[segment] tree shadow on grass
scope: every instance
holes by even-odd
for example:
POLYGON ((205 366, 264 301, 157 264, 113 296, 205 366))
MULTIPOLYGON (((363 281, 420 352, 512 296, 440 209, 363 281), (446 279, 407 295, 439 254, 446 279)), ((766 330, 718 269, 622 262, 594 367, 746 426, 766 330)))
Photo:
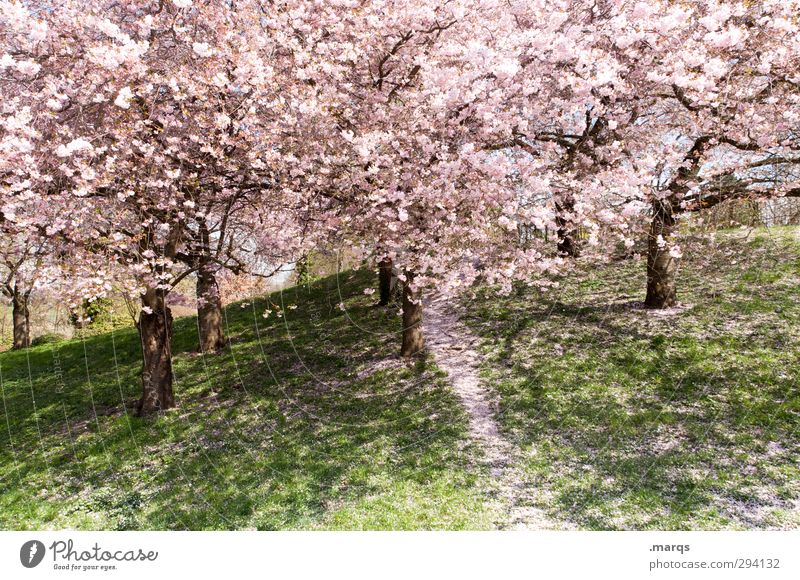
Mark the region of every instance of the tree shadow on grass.
MULTIPOLYGON (((485 339, 484 375, 501 395, 500 419, 503 429, 527 452, 528 487, 543 490, 540 506, 553 518, 591 529, 651 529, 792 528, 800 526, 797 512, 800 444, 800 368, 797 364, 800 314, 799 287, 788 290, 781 275, 760 277, 757 285, 740 284, 741 275, 732 266, 719 277, 733 290, 664 318, 635 307, 635 280, 627 287, 620 272, 594 273, 593 295, 567 287, 557 298, 524 291, 508 298, 473 302, 471 324, 485 339)), ((708 281, 688 263, 683 281, 686 294, 708 281)))
POLYGON ((135 330, 115 332, 117 365, 109 335, 58 344, 57 371, 49 346, 29 350, 32 383, 28 382, 26 359, 18 353, 1 355, 11 437, 0 432, 2 470, 10 475, 0 480, 0 527, 18 529, 48 527, 105 529, 368 528, 473 528, 488 525, 476 482, 484 475, 475 466, 475 450, 467 446, 466 418, 441 373, 427 360, 410 365, 381 363, 393 355, 396 317, 373 307, 361 292, 368 274, 358 273, 346 278, 321 280, 308 289, 283 292, 283 302, 298 305, 271 320, 260 315, 281 296, 226 308, 230 347, 217 356, 195 355, 196 323, 192 318, 175 321, 175 365, 177 408, 151 419, 132 418, 124 405, 138 396, 139 350, 135 330), (337 308, 340 290, 347 306, 347 315, 337 308))

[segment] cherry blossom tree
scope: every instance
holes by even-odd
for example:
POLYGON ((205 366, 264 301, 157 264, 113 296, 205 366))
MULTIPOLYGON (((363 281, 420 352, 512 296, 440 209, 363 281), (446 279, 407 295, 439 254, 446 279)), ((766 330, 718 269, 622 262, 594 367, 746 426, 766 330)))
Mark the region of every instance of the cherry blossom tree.
POLYGON ((26 81, 3 85, 10 102, 16 103, 4 121, 27 139, 17 137, 3 196, 9 200, 25 195, 41 196, 75 209, 68 215, 71 249, 77 263, 94 265, 95 274, 73 289, 75 293, 107 292, 116 287, 142 302, 137 324, 141 336, 144 364, 138 413, 147 414, 173 406, 171 353, 172 315, 165 299, 172 288, 185 277, 197 273, 201 308, 201 337, 205 346, 216 350, 221 342, 219 307, 213 280, 217 268, 241 269, 243 242, 268 246, 273 257, 298 244, 283 244, 292 230, 289 211, 281 218, 260 216, 295 203, 279 189, 271 167, 280 163, 268 137, 291 122, 290 111, 280 103, 281 85, 274 82, 275 68, 259 59, 253 47, 277 46, 260 24, 260 3, 221 7, 185 2, 155 3, 144 7, 132 2, 67 3, 56 12, 7 3, 3 9, 14 11, 13 30, 9 26, 6 42, 15 48, 4 57, 26 81), (258 227, 258 235, 246 235, 258 227))
POLYGON ((369 2, 290 0, 277 5, 254 0, 225 4, 173 0, 169 2, 68 2, 55 11, 43 3, 2 3, 4 47, 3 204, 13 204, 26 196, 46 197, 70 211, 66 220, 75 257, 103 274, 89 277, 102 292, 111 284, 141 298, 140 328, 145 362, 141 413, 172 406, 169 291, 186 276, 197 276, 201 349, 214 352, 224 343, 216 276, 225 269, 238 273, 296 260, 314 249, 341 246, 379 262, 381 302, 385 304, 393 270, 403 283, 403 355, 421 351, 422 289, 453 295, 479 280, 507 292, 515 281, 547 285, 546 273, 568 270, 579 246, 586 260, 602 259, 618 244, 632 245, 643 216, 650 220, 647 306, 659 308, 675 303, 676 215, 711 203, 710 186, 735 177, 738 185, 725 195, 781 196, 794 191, 791 179, 766 181, 764 175, 795 152, 798 118, 797 0, 744 3, 701 0, 692 3, 536 0, 373 1, 369 2), (537 233, 556 231, 556 245, 537 233))
POLYGON ((510 134, 495 146, 527 150, 540 168, 525 189, 528 196, 555 209, 559 251, 574 255, 574 226, 586 228, 592 255, 609 251, 602 237, 632 245, 640 216, 649 214, 647 307, 664 308, 676 303, 675 272, 681 252, 676 241, 676 216, 689 210, 736 195, 781 196, 794 191, 793 180, 767 176, 765 167, 788 163, 797 147, 798 107, 798 68, 797 2, 720 3, 713 0, 679 4, 671 2, 614 2, 580 3, 538 2, 510 4, 508 23, 511 62, 517 63, 515 80, 495 108, 509 113, 510 134), (739 187, 723 194, 718 178, 745 177, 736 181, 739 187))
POLYGON ((46 253, 44 240, 27 237, 23 234, 13 235, 4 232, 0 253, 0 291, 9 300, 12 307, 12 349, 27 348, 30 344, 30 298, 37 280, 41 275, 46 253))
MULTIPOLYGON (((520 248, 515 242, 517 225, 507 214, 519 194, 519 168, 506 156, 486 147, 487 113, 502 102, 502 79, 493 72, 507 65, 504 55, 484 55, 477 42, 491 42, 492 31, 477 39, 475 23, 482 17, 502 14, 502 5, 488 2, 420 3, 409 5, 375 1, 344 17, 345 26, 321 26, 319 35, 307 34, 303 41, 314 44, 314 63, 333 92, 327 95, 336 113, 337 131, 328 136, 336 151, 316 157, 328 182, 315 178, 321 192, 329 192, 329 214, 336 216, 335 239, 347 239, 361 254, 375 253, 380 265, 384 303, 392 266, 404 283, 402 355, 410 355, 421 351, 422 288, 428 287, 447 294, 468 286, 478 278, 510 288, 510 280, 544 272, 559 261, 544 255, 539 247, 520 248)), ((342 17, 325 6, 316 6, 319 21, 342 21, 342 17)))
POLYGON ((642 67, 639 74, 626 77, 639 101, 635 114, 618 128, 623 145, 643 176, 652 176, 643 201, 651 207, 651 224, 648 239, 648 281, 645 305, 652 308, 672 307, 677 299, 675 273, 681 252, 676 241, 676 218, 685 211, 728 198, 736 192, 722 193, 720 176, 749 176, 749 188, 740 181, 737 196, 745 189, 757 196, 783 196, 792 190, 793 182, 765 169, 785 162, 797 148, 800 95, 800 45, 798 41, 797 2, 723 3, 708 1, 679 6, 668 3, 638 3, 626 18, 614 17, 607 35, 628 62, 631 58, 642 67), (716 188, 715 198, 703 193, 716 188), (704 205, 696 201, 698 197, 706 200, 704 205), (758 176, 751 171, 759 167, 758 176))

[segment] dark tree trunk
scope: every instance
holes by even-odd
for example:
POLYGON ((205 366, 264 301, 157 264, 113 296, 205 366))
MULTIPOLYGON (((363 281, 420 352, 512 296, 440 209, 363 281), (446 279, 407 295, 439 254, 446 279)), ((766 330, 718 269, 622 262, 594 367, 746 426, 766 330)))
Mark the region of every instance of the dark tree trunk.
POLYGON ((558 225, 558 239, 557 248, 559 253, 571 257, 578 257, 579 253, 579 250, 576 239, 576 230, 566 222, 563 218, 557 217, 556 221, 558 225))
POLYGON ((557 249, 560 254, 576 258, 579 254, 579 248, 577 240, 577 229, 572 220, 572 214, 574 211, 574 199, 572 195, 562 195, 556 202, 556 215, 555 219, 557 227, 557 249))
POLYGON ((669 201, 656 202, 648 238, 647 275, 647 293, 645 301, 645 307, 653 309, 662 309, 672 307, 677 303, 676 282, 675 277, 678 261, 670 253, 675 226, 675 218, 669 201), (660 245, 659 238, 663 241, 660 245))
POLYGON ((403 357, 410 357, 418 354, 424 349, 424 338, 422 330, 422 322, 423 308, 421 298, 421 291, 412 291, 411 284, 413 281, 413 274, 406 272, 406 278, 403 288, 402 311, 402 321, 403 325, 401 355, 403 357))
POLYGON ((15 286, 12 301, 13 339, 12 349, 23 349, 30 346, 30 323, 29 300, 29 293, 20 291, 15 286))
POLYGON ((647 293, 644 306, 654 309, 662 309, 674 306, 677 302, 676 281, 675 282, 678 259, 670 254, 676 227, 675 215, 680 209, 679 203, 690 190, 689 183, 696 179, 702 166, 705 153, 714 141, 710 135, 704 135, 697 138, 683 160, 687 163, 678 169, 676 176, 668 186, 666 198, 662 200, 655 200, 653 208, 653 217, 648 238, 647 281, 647 293))
POLYGON ((392 260, 388 258, 383 258, 379 263, 379 306, 385 306, 389 304, 391 298, 392 284, 392 269, 393 267, 392 260))
POLYGON ((200 351, 206 353, 213 353, 222 350, 226 344, 223 329, 223 319, 221 299, 215 274, 212 268, 206 264, 198 268, 196 290, 198 301, 198 318, 200 351))
POLYGON ((165 304, 163 293, 153 289, 149 289, 142 299, 143 306, 152 312, 141 311, 138 326, 143 350, 142 395, 136 407, 136 415, 143 416, 159 412, 174 406, 171 342, 172 334, 172 317, 170 309, 165 304))

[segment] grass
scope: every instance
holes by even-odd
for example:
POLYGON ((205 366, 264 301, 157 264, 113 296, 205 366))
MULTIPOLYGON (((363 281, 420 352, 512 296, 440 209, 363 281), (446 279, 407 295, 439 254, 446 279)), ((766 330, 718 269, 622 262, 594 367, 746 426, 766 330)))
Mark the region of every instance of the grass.
MULTIPOLYGON (((375 308, 361 290, 373 281, 368 272, 352 272, 225 308, 229 348, 215 357, 196 354, 196 318, 176 319, 174 348, 177 407, 156 420, 131 417, 130 404, 139 396, 140 348, 134 328, 0 355, 2 407, 0 422, 0 529, 484 529, 503 524, 490 478, 469 438, 465 413, 443 374, 429 358, 408 365, 396 359, 399 323, 395 310, 375 308)), ((465 320, 482 339, 482 376, 499 397, 499 421, 505 436, 521 449, 524 496, 560 527, 588 529, 751 529, 800 527, 800 247, 797 229, 773 229, 768 231, 719 233, 711 242, 688 239, 679 276, 681 307, 661 315, 642 310, 644 268, 640 260, 581 265, 576 276, 545 292, 524 287, 501 299, 481 291, 467 306, 465 320)))
POLYGON ((0 354, 4 416, 0 422, 0 529, 472 529, 489 527, 496 516, 485 506, 480 491, 486 473, 475 466, 477 450, 468 443, 465 415, 441 372, 428 359, 410 366, 388 357, 397 349, 397 313, 375 308, 361 290, 371 280, 362 272, 324 279, 308 287, 296 287, 255 302, 230 305, 225 311, 230 348, 216 357, 196 354, 196 318, 180 318, 175 323, 174 366, 178 407, 157 420, 131 417, 130 404, 139 395, 140 349, 135 329, 0 354), (267 308, 274 311, 266 320, 262 315, 267 308), (343 297, 347 312, 337 307, 343 297))
POLYGON ((468 322, 483 339, 483 377, 500 395, 500 422, 507 436, 523 449, 526 486, 539 491, 533 501, 556 521, 568 526, 589 529, 729 529, 796 528, 800 525, 800 254, 797 232, 790 228, 751 232, 722 232, 710 244, 689 240, 679 277, 679 298, 685 305, 663 316, 642 309, 644 264, 632 259, 597 268, 585 263, 576 280, 548 292, 519 288, 509 297, 494 299, 482 293, 470 303, 468 322))

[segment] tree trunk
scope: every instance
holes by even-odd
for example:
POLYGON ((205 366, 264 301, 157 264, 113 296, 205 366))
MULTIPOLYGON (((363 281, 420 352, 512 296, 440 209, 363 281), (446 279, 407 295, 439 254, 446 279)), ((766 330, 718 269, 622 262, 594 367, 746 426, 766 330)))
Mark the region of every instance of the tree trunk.
POLYGON ((669 201, 655 203, 654 212, 648 239, 647 276, 647 293, 645 301, 645 307, 653 309, 662 309, 672 307, 677 303, 676 284, 675 276, 677 267, 677 258, 673 257, 670 253, 675 226, 675 219, 669 201))
POLYGON ((223 349, 225 345, 225 339, 223 329, 223 318, 220 294, 214 271, 206 264, 198 268, 196 288, 198 303, 198 318, 200 351, 206 353, 214 353, 223 349))
POLYGON ((557 249, 560 254, 572 257, 578 257, 579 251, 576 239, 576 230, 571 226, 562 218, 557 216, 555 221, 558 225, 558 238, 557 249))
POLYGON ((385 306, 389 304, 391 298, 392 284, 392 270, 393 266, 391 258, 383 258, 379 263, 379 306, 385 306))
POLYGON ((12 349, 23 349, 30 346, 30 323, 29 300, 29 293, 20 291, 15 286, 12 301, 13 339, 12 349))
POLYGON ((143 355, 142 386, 142 396, 136 407, 136 414, 140 416, 148 415, 165 410, 174 406, 171 342, 172 334, 172 315, 164 300, 163 292, 150 288, 141 299, 143 307, 151 311, 141 310, 138 325, 141 340, 143 355))
POLYGON ((406 279, 403 286, 402 317, 403 328, 401 352, 401 357, 410 357, 419 354, 424 347, 424 339, 422 329, 422 317, 423 309, 420 290, 412 291, 411 286, 414 277, 412 273, 406 272, 406 279))
POLYGON ((557 226, 557 248, 559 253, 571 257, 577 257, 579 254, 579 249, 577 241, 577 230, 570 216, 574 211, 574 198, 570 195, 565 195, 560 197, 556 204, 556 215, 555 219, 557 226))

